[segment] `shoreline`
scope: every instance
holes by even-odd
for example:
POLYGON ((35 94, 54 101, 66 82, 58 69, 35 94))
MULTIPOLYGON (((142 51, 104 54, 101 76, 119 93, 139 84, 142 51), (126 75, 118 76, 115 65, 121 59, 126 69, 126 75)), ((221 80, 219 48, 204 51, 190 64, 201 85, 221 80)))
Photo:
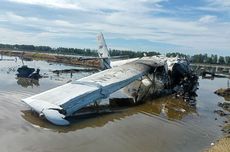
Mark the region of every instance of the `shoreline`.
POLYGON ((32 52, 23 51, 5 50, 0 50, 0 54, 3 55, 10 56, 21 57, 23 54, 23 57, 27 59, 40 60, 44 60, 48 62, 53 62, 66 64, 73 65, 79 65, 89 67, 99 68, 100 66, 100 60, 98 59, 92 58, 94 59, 89 59, 85 60, 78 57, 72 56, 59 55, 55 54, 44 53, 32 52))
POLYGON ((214 93, 218 95, 218 96, 222 96, 225 100, 226 101, 222 103, 218 103, 218 106, 222 109, 221 111, 224 113, 221 115, 227 118, 226 124, 223 126, 222 131, 224 135, 218 140, 214 143, 212 143, 211 147, 203 151, 208 152, 229 152, 230 150, 230 117, 229 118, 230 106, 229 100, 230 98, 230 93, 229 95, 230 89, 228 88, 225 89, 221 88, 217 90, 214 93))

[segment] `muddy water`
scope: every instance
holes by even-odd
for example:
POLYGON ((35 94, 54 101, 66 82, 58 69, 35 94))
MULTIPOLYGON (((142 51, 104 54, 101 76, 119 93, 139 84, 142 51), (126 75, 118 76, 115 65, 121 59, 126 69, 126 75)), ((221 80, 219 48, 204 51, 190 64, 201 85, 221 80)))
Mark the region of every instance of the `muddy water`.
POLYGON ((86 118, 72 118, 74 123, 67 127, 60 127, 54 126, 44 120, 42 120, 32 113, 28 107, 19 100, 21 99, 57 86, 64 84, 72 79, 79 78, 92 73, 75 73, 71 79, 70 74, 63 74, 58 76, 50 71, 68 68, 80 68, 75 67, 44 62, 45 61, 30 61, 24 63, 30 67, 40 68, 42 74, 47 76, 36 82, 32 82, 25 80, 18 80, 15 76, 17 67, 21 66, 22 62, 18 59, 17 61, 0 61, 0 152, 61 152, 66 151, 70 152, 83 151, 130 151, 134 152, 145 151, 177 152, 192 151, 190 152, 200 151, 208 146, 222 135, 220 125, 223 125, 224 119, 213 113, 214 110, 218 109, 217 102, 225 100, 221 97, 216 96, 213 92, 220 87, 226 87, 227 79, 204 80, 200 79, 200 89, 198 90, 197 105, 192 108, 183 102, 179 100, 168 97, 153 99, 142 105, 128 108, 118 111, 112 113, 93 115, 86 118))

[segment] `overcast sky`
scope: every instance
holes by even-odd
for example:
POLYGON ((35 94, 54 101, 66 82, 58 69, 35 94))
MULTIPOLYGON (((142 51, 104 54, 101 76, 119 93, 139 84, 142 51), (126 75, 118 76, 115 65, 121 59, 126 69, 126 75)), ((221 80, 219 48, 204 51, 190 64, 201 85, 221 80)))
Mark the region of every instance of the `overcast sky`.
POLYGON ((114 49, 130 49, 138 51, 159 51, 162 53, 173 51, 177 51, 189 54, 202 53, 225 55, 230 55, 230 0, 1 0, 0 9, 0 43, 16 44, 48 45, 54 47, 97 48, 96 40, 96 36, 99 32, 103 32, 109 48, 114 49))

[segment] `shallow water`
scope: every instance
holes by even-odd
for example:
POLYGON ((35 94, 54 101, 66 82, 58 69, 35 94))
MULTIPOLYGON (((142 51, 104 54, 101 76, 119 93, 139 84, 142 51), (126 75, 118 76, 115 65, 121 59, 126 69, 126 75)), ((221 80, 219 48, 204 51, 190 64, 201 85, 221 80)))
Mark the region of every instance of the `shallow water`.
MULTIPOLYGON (((61 152, 66 151, 70 152, 83 151, 139 151, 151 151, 192 152, 201 151, 223 135, 220 127, 225 119, 212 112, 218 108, 216 103, 225 101, 222 97, 217 96, 212 92, 221 87, 226 87, 228 79, 200 80, 200 88, 198 91, 197 103, 196 107, 190 107, 182 101, 171 97, 165 97, 157 99, 152 99, 141 105, 124 109, 111 113, 101 114, 89 116, 85 118, 74 118, 74 123, 67 127, 61 127, 55 126, 41 119, 30 111, 30 109, 19 100, 66 83, 70 80, 77 79, 88 75, 92 73, 75 73, 72 78, 67 74, 62 74, 58 76, 50 71, 71 68, 81 68, 60 64, 50 63, 42 61, 24 61, 24 64, 34 68, 40 68, 42 74, 48 76, 39 80, 39 82, 32 82, 24 80, 18 80, 15 75, 17 67, 23 65, 18 58, 17 61, 0 61, 0 151, 3 152, 47 152, 61 152)), ((12 57, 3 57, 7 59, 12 57)))

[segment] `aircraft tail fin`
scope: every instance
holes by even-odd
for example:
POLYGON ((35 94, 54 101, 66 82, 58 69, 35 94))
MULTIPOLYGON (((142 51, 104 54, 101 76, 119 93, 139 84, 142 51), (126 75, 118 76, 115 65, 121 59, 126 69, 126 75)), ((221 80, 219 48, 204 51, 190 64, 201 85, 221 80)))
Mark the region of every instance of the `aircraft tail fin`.
POLYGON ((110 58, 109 52, 104 38, 104 37, 102 33, 101 33, 97 36, 98 48, 98 53, 99 57, 101 60, 101 67, 103 70, 111 68, 110 61, 109 57, 110 58))

